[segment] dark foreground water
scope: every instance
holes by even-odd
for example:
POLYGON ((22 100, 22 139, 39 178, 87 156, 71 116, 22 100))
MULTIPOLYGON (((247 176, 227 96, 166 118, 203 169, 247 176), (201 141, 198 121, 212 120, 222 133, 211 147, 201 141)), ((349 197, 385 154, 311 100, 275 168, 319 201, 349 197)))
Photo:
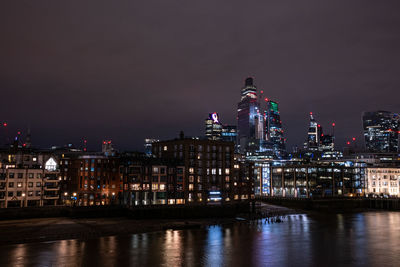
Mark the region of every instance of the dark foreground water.
POLYGON ((221 227, 212 227, 205 229, 160 232, 113 237, 106 237, 87 241, 69 240, 4 246, 0 247, 0 266, 7 266, 400 266, 400 213, 388 212, 371 212, 366 213, 343 215, 296 215, 288 216, 283 223, 250 225, 244 223, 221 227))

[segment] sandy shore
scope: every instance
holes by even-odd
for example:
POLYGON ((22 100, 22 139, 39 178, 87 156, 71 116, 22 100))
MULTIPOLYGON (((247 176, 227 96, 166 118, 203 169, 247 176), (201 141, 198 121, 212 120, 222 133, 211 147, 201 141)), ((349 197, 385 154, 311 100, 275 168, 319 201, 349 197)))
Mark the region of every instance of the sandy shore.
MULTIPOLYGON (((0 245, 15 244, 70 239, 87 239, 113 235, 124 235, 173 229, 199 228, 217 224, 229 224, 237 222, 236 218, 226 218, 174 220, 137 220, 125 218, 96 218, 84 219, 66 218, 63 217, 59 218, 46 218, 0 221, 0 245)), ((298 212, 288 208, 265 204, 257 205, 257 209, 266 212, 280 214, 293 214, 298 212)))

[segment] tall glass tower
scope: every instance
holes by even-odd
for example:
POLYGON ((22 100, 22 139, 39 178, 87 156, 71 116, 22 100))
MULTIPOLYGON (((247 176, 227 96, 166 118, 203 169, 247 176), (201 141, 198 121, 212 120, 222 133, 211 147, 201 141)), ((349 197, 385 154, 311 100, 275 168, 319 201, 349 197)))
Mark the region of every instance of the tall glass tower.
POLYGON ((399 114, 387 111, 375 111, 371 112, 364 112, 362 117, 363 123, 365 143, 365 147, 368 152, 376 152, 378 153, 393 152, 395 153, 399 151, 399 142, 400 118, 399 114))
POLYGON ((280 118, 280 115, 277 102, 270 100, 266 99, 265 122, 265 143, 268 150, 272 150, 274 156, 280 158, 285 154, 286 150, 286 144, 285 146, 286 141, 284 137, 284 132, 282 126, 282 122, 280 118))
POLYGON ((239 152, 243 154, 251 154, 255 152, 260 150, 261 140, 263 140, 263 133, 262 129, 263 123, 263 116, 260 110, 259 103, 257 97, 257 89, 253 82, 253 78, 250 77, 245 80, 245 84, 241 91, 241 100, 238 104, 238 114, 237 118, 238 122, 238 140, 239 152))

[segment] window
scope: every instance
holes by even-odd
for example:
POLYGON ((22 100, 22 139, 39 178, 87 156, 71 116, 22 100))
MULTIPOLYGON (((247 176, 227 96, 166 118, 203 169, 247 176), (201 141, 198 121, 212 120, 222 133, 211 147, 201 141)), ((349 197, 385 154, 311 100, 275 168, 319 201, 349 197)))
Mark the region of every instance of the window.
POLYGON ((190 167, 192 168, 189 168, 189 173, 193 174, 194 172, 194 168, 190 167))
POLYGON ((33 182, 29 182, 28 185, 28 187, 33 187, 33 182))
POLYGON ((189 191, 193 191, 194 187, 194 185, 193 184, 189 184, 189 191))
POLYGON ((42 174, 41 173, 37 173, 37 178, 42 178, 42 174))
POLYGON ((19 179, 23 178, 23 173, 18 173, 18 178, 21 178, 19 179))
POLYGON ((28 191, 28 196, 33 196, 33 191, 28 191))
POLYGON ((12 188, 14 187, 14 182, 9 182, 9 186, 7 187, 12 188))
POLYGON ((13 191, 9 191, 8 193, 8 197, 13 197, 13 191))
POLYGON ((22 196, 22 191, 17 191, 17 195, 18 197, 22 196))
POLYGON ((41 187, 41 182, 37 182, 36 185, 36 187, 41 187))
POLYGON ((9 173, 9 178, 14 178, 14 173, 9 173))
POLYGON ((41 195, 41 191, 36 191, 36 196, 40 196, 41 195))
POLYGON ((189 176, 189 182, 192 183, 194 182, 194 176, 189 176))
POLYGON ((34 178, 34 174, 33 173, 29 173, 28 176, 30 178, 34 178))

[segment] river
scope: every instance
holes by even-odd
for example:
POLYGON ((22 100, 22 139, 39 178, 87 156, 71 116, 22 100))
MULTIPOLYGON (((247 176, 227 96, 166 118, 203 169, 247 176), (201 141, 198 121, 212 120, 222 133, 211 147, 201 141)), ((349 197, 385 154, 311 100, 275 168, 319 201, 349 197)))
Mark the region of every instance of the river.
POLYGON ((400 266, 400 213, 392 212, 366 212, 357 214, 307 215, 291 215, 285 218, 283 223, 268 224, 263 222, 257 224, 237 223, 225 226, 212 226, 205 229, 199 229, 157 232, 122 236, 113 236, 83 241, 68 240, 0 246, 0 266, 7 266, 400 266))

